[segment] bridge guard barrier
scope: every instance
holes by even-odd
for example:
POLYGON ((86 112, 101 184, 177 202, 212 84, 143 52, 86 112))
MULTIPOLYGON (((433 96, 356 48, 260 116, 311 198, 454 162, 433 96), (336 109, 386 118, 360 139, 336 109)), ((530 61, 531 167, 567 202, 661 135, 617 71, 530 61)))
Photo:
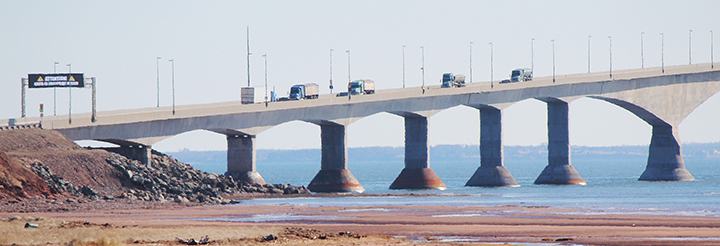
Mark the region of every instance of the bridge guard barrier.
POLYGON ((681 146, 674 136, 673 127, 669 126, 653 126, 653 132, 649 149, 648 163, 645 170, 638 180, 643 181, 691 181, 695 178, 689 173, 685 167, 681 152, 681 146))

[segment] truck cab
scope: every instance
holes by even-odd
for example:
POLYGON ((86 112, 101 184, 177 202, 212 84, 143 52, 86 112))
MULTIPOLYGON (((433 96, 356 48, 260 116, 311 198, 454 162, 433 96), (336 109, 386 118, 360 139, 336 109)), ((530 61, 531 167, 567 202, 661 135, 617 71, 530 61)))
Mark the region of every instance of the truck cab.
POLYGON ((451 73, 444 73, 442 79, 442 83, 441 87, 444 88, 448 88, 453 87, 453 86, 455 82, 455 76, 451 73))
POLYGON ((532 70, 527 68, 523 68, 525 69, 516 69, 511 72, 510 79, 511 82, 518 82, 531 81, 533 76, 532 74, 532 70))
POLYGON ((289 99, 292 100, 297 100, 304 99, 305 97, 305 93, 304 86, 302 85, 295 85, 291 87, 290 92, 289 99))
POLYGON ((349 83, 348 84, 348 94, 352 95, 365 94, 374 94, 375 89, 374 85, 374 81, 370 80, 356 80, 349 83))

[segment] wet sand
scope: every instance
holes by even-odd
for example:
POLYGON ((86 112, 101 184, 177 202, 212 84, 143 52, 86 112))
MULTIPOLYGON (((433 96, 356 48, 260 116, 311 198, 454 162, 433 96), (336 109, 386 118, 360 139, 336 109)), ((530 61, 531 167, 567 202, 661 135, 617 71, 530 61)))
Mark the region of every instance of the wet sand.
MULTIPOLYGON (((109 210, 39 213, 0 213, 0 217, 21 216, 43 217, 60 221, 85 221, 97 224, 108 223, 118 227, 159 228, 180 228, 189 226, 219 231, 229 228, 260 229, 265 228, 276 232, 277 228, 296 227, 317 229, 329 232, 351 232, 373 235, 392 236, 410 239, 409 243, 421 243, 436 244, 442 242, 457 244, 461 242, 514 242, 520 245, 524 243, 550 243, 567 242, 584 245, 720 245, 720 218, 711 216, 697 216, 618 214, 597 212, 588 214, 576 209, 564 208, 506 206, 489 207, 483 206, 402 206, 342 207, 329 206, 309 207, 284 205, 264 206, 233 205, 229 206, 211 206, 139 210, 109 210)), ((214 239, 237 237, 237 235, 216 235, 214 239)))

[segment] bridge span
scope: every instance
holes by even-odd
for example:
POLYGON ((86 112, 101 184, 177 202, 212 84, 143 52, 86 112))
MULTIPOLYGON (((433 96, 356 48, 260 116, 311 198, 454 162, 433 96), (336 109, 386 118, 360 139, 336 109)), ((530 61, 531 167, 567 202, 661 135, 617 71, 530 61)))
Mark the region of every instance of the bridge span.
MULTIPOLYGON (((467 182, 466 186, 519 186, 509 171, 503 164, 502 123, 503 110, 516 102, 532 98, 545 102, 548 110, 548 164, 536 180, 535 184, 585 184, 584 180, 571 164, 568 122, 568 108, 571 101, 584 97, 606 101, 627 110, 652 126, 647 167, 638 180, 649 181, 686 181, 695 179, 685 168, 679 139, 678 126, 693 110, 720 90, 720 71, 711 69, 710 63, 671 67, 638 69, 598 73, 589 73, 537 78, 529 82, 500 84, 486 82, 468 83, 466 87, 452 88, 427 87, 424 91, 419 87, 400 89, 378 90, 376 94, 339 97, 332 95, 321 95, 319 99, 242 105, 239 101, 195 105, 177 106, 174 115, 170 107, 151 108, 98 112, 96 122, 91 122, 90 114, 74 115, 71 125, 67 116, 46 117, 41 121, 42 128, 58 130, 73 140, 97 140, 121 145, 119 151, 147 163, 152 144, 184 132, 202 129, 227 135, 227 173, 236 179, 253 183, 265 183, 256 169, 255 139, 257 134, 282 123, 298 120, 313 123, 321 127, 321 169, 308 186, 313 192, 363 192, 363 188, 347 167, 347 126, 361 118, 384 112, 404 117, 405 126, 405 167, 389 188, 394 189, 441 189, 446 187, 430 167, 427 133, 428 117, 448 108, 463 105, 478 109, 480 117, 480 166, 467 182)), ((19 124, 39 123, 40 118, 23 118, 4 121, 19 124)))

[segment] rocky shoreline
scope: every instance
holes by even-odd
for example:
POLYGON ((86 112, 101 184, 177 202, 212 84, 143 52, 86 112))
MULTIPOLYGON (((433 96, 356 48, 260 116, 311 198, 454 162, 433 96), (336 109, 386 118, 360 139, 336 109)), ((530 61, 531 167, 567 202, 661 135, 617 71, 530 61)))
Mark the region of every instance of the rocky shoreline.
POLYGON ((56 131, 39 129, 23 129, 1 132, 0 152, 3 156, 0 169, 6 176, 0 176, 0 212, 71 211, 85 209, 148 208, 168 206, 191 206, 207 204, 230 204, 243 197, 266 197, 290 195, 299 196, 312 194, 306 187, 287 184, 250 184, 236 181, 230 176, 204 172, 157 151, 153 151, 148 165, 102 149, 81 148, 56 131))

